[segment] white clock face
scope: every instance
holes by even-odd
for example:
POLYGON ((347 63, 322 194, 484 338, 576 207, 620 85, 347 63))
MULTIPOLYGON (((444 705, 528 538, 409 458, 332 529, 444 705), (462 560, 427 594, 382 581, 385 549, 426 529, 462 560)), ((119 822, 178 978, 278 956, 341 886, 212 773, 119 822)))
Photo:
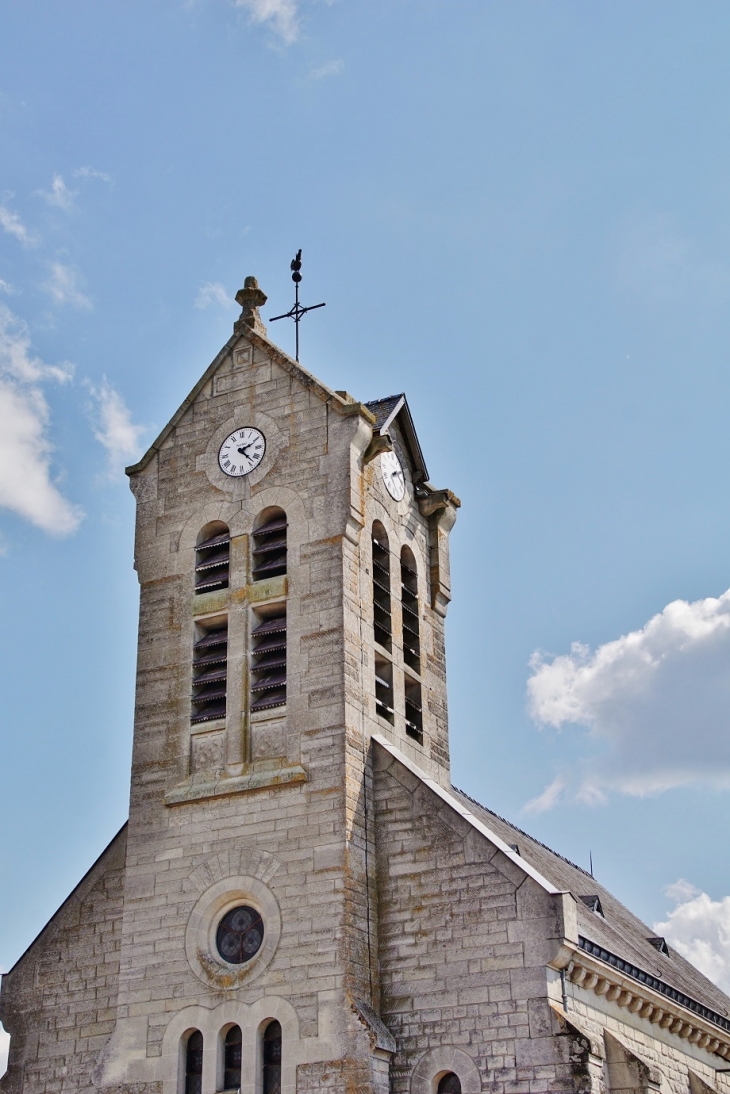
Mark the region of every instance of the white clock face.
POLYGON ((394 500, 399 501, 405 496, 405 480, 403 471, 399 460, 395 452, 390 451, 382 454, 381 459, 381 470, 384 483, 388 492, 394 500))
POLYGON ((253 427, 243 427, 230 434, 220 447, 218 460, 221 470, 226 474, 233 477, 245 476, 255 469, 261 462, 264 456, 266 448, 265 436, 257 429, 253 427))

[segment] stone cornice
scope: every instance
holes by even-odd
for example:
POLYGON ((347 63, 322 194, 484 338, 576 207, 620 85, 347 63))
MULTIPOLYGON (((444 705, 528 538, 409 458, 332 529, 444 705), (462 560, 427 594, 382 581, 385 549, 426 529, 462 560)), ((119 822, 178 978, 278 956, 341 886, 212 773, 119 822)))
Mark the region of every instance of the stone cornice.
POLYGON ((651 975, 589 942, 588 946, 605 954, 605 959, 584 948, 587 940, 581 938, 578 946, 565 942, 570 952, 570 959, 565 969, 565 976, 576 986, 594 993, 671 1033, 725 1060, 730 1060, 730 1027, 730 1020, 695 1001, 651 975), (622 964, 622 969, 609 962, 611 958, 622 964), (687 1006, 666 992, 686 1000, 687 1006), (704 1015, 696 1013, 689 1005, 704 1011, 704 1015), (638 975, 644 976, 646 980, 638 980, 638 975))

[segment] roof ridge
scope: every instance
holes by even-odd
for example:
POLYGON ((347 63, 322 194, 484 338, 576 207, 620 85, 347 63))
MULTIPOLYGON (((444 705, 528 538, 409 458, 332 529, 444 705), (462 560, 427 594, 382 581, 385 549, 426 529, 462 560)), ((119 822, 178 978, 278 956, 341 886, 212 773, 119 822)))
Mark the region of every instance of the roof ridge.
POLYGON ((467 793, 452 784, 452 789, 463 796, 483 810, 509 826, 519 833, 546 850, 572 867, 578 870, 595 882, 596 879, 587 871, 527 832, 487 807, 467 793))

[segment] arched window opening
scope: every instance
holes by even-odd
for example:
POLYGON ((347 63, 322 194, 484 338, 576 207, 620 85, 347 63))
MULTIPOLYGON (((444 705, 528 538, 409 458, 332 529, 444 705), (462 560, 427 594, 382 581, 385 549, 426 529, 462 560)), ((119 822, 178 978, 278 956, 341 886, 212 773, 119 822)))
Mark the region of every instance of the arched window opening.
POLYGON ((250 708, 252 712, 283 706, 286 702, 286 644, 287 634, 286 603, 281 603, 253 610, 251 638, 251 701, 250 708))
POLYGON ((414 556, 408 547, 404 546, 401 552, 401 595, 402 613, 404 662, 416 672, 420 674, 420 639, 418 585, 418 578, 414 556))
POLYGON ((457 1075, 451 1071, 442 1076, 438 1083, 437 1094, 461 1094, 461 1084, 457 1075))
POLYGON ((235 1025, 227 1031, 224 1042, 224 1090, 228 1091, 240 1088, 241 1080, 242 1044, 242 1032, 239 1026, 235 1025))
MULTIPOLYGON (((390 554, 387 534, 382 524, 377 521, 373 523, 372 536, 372 561, 374 637, 377 645, 388 651, 392 651, 392 628, 390 582, 390 554)), ((376 712, 392 724, 394 719, 393 667, 390 660, 375 649, 375 678, 376 712)))
POLYGON ((273 1020, 267 1025, 263 1035, 263 1065, 262 1069, 263 1075, 263 1094, 281 1094, 282 1029, 279 1021, 273 1020))
POLYGON ((281 508, 271 507, 266 509, 259 515, 253 532, 252 563, 252 576, 255 581, 286 574, 287 570, 287 515, 281 508))
POLYGON ((227 669, 227 643, 228 639, 227 618, 207 624, 196 624, 196 640, 193 647, 193 685, 191 723, 195 724, 226 717, 227 669))
POLYGON ((392 633, 390 579, 390 557, 387 533, 381 523, 376 521, 373 525, 372 536, 374 632, 375 641, 386 650, 390 651, 392 647, 392 633))
POLYGON ((202 1084, 203 1052, 203 1034, 196 1029, 188 1037, 185 1049, 185 1094, 201 1094, 202 1084))
POLYGON ((228 527, 221 522, 216 521, 208 524, 200 532, 196 546, 195 583, 195 593, 198 594, 228 587, 229 583, 230 553, 230 533, 228 527))

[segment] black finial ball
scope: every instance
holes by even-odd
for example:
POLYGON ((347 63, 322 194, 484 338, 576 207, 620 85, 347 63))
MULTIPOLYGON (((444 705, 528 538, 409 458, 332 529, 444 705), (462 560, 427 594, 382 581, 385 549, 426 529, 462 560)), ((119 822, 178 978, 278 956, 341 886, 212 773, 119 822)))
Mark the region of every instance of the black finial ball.
POLYGON ((302 275, 298 272, 294 272, 292 275, 292 281, 296 283, 300 283, 302 279, 302 275))

